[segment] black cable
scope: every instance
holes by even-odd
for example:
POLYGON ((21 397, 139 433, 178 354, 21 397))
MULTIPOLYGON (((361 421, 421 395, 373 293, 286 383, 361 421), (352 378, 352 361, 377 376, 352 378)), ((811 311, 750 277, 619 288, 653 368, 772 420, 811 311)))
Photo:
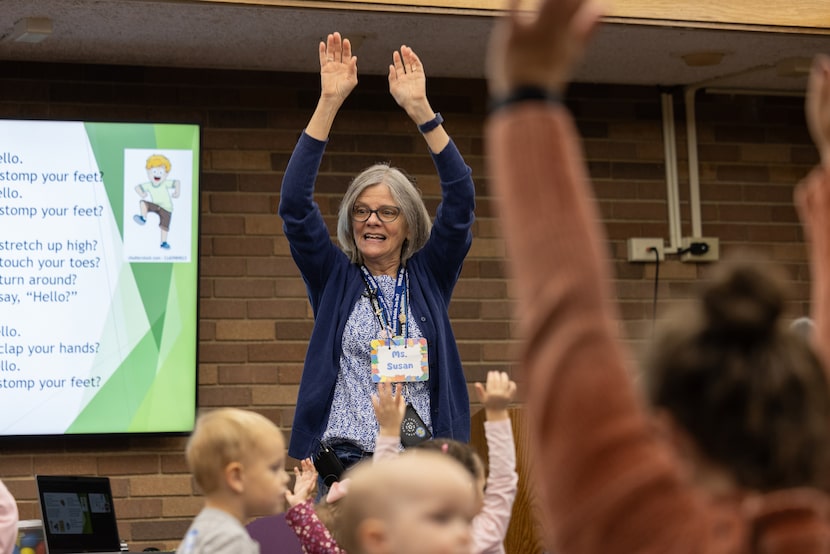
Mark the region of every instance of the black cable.
POLYGON ((655 271, 654 282, 653 303, 652 334, 653 334, 656 322, 657 312, 658 292, 660 259, 659 252, 657 248, 652 247, 649 250, 654 252, 655 256, 655 271))

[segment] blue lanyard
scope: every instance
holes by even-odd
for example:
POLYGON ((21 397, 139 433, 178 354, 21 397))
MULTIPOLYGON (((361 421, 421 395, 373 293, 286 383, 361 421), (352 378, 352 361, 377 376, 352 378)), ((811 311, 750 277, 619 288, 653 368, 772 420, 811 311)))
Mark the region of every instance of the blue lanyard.
POLYGON ((406 323, 406 316, 408 289, 408 274, 403 266, 399 267, 391 310, 375 278, 363 264, 361 270, 368 289, 370 299, 382 328, 396 337, 408 335, 408 327, 406 323))

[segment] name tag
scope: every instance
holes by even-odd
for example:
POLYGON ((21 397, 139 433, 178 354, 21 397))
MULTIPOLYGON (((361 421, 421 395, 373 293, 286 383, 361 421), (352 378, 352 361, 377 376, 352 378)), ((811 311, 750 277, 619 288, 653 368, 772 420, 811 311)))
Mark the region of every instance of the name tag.
POLYGON ((408 382, 427 381, 429 377, 427 342, 426 338, 408 339, 399 337, 390 339, 386 338, 379 338, 371 341, 371 354, 372 376, 373 382, 408 382))

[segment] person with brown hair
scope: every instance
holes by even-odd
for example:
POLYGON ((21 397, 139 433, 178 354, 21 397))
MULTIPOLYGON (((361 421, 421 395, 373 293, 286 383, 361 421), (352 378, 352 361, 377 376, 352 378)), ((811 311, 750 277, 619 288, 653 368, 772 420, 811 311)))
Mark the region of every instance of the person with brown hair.
POLYGON ((512 2, 513 10, 494 30, 488 55, 488 77, 494 107, 486 128, 487 153, 500 207, 525 344, 522 358, 538 494, 545 512, 543 527, 553 551, 570 554, 659 553, 830 553, 830 504, 826 477, 830 432, 830 391, 825 371, 830 355, 830 135, 830 62, 817 57, 809 82, 807 120, 823 161, 799 188, 798 201, 811 243, 815 351, 788 330, 782 319, 783 292, 764 270, 745 262, 729 267, 703 291, 701 300, 657 337, 646 371, 648 406, 632 381, 631 357, 619 336, 618 312, 611 295, 610 265, 600 220, 571 117, 560 98, 569 77, 600 17, 596 0, 542 0, 535 14, 517 14, 518 1, 512 2))

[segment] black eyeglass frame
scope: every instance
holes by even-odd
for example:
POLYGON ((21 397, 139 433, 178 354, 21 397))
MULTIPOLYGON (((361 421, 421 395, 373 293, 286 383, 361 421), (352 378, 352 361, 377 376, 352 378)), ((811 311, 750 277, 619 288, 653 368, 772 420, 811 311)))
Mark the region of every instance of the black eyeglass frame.
POLYGON ((369 220, 374 213, 380 221, 384 223, 391 223, 397 220, 400 216, 402 212, 401 208, 397 206, 382 206, 377 209, 373 210, 365 206, 354 205, 351 211, 351 216, 353 221, 363 223, 369 220), (391 210, 395 211, 395 215, 390 219, 388 219, 380 213, 384 210, 391 210), (364 218, 360 218, 356 213, 356 210, 366 210, 367 214, 364 218))

